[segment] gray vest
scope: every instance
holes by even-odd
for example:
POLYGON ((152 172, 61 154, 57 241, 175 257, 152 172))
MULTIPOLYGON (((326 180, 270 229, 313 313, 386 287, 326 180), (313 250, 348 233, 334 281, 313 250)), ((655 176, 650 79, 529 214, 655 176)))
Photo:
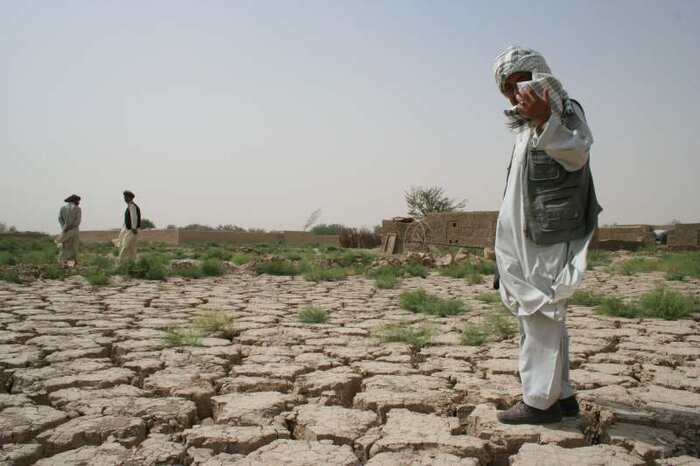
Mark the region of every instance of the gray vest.
MULTIPOLYGON (((603 209, 598 203, 588 161, 581 169, 571 172, 567 171, 563 166, 547 155, 545 151, 529 148, 526 158, 524 173, 524 207, 526 219, 526 236, 537 245, 546 245, 570 241, 584 237, 596 228, 598 215, 603 209)), ((580 118, 574 113, 564 118, 564 125, 572 129, 572 119, 580 118)), ((578 102, 571 101, 580 106, 578 102)))

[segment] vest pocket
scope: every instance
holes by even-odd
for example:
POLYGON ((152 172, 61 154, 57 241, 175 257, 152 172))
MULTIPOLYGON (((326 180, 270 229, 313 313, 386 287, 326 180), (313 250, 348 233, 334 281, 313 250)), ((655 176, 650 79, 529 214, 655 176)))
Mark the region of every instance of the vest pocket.
POLYGON ((535 203, 537 211, 537 216, 542 230, 547 232, 567 230, 578 227, 581 222, 583 214, 583 207, 574 189, 567 189, 537 196, 535 203))
POLYGON ((545 151, 532 149, 530 155, 530 159, 528 165, 528 176, 530 180, 535 181, 551 180, 559 178, 560 172, 560 167, 558 163, 549 156, 547 155, 545 151))

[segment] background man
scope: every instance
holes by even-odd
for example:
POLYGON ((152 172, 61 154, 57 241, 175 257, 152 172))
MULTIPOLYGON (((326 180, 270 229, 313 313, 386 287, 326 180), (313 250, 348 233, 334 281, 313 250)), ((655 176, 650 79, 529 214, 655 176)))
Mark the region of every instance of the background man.
POLYGON ((80 196, 73 194, 64 200, 66 204, 60 208, 58 219, 62 232, 55 241, 58 246, 59 251, 58 258, 58 263, 63 266, 67 265, 70 260, 77 264, 78 251, 79 247, 79 226, 81 222, 81 209, 79 206, 81 198, 80 196))
POLYGON ((117 240, 117 244, 119 248, 119 262, 135 260, 137 251, 138 241, 138 231, 141 226, 141 214, 140 209, 133 201, 136 195, 132 192, 127 190, 123 192, 124 200, 127 204, 127 208, 124 215, 124 225, 117 240))
POLYGON ((523 390, 523 401, 498 415, 500 422, 515 424, 557 422, 564 416, 577 416, 579 408, 569 380, 568 337, 565 325, 566 302, 580 281, 586 268, 586 256, 601 207, 597 204, 589 167, 589 150, 593 140, 580 105, 570 99, 559 81, 554 78, 545 60, 538 52, 517 47, 509 47, 495 59, 494 74, 499 89, 513 107, 505 111, 507 126, 516 136, 504 197, 498 219, 495 248, 503 303, 518 317, 521 337, 520 344, 519 371, 523 390))

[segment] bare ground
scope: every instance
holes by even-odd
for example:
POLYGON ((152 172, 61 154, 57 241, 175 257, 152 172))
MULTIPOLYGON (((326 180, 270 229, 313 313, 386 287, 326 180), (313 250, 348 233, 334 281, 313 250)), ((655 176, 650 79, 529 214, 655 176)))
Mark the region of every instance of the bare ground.
MULTIPOLYGON (((22 285, 0 284, 0 464, 76 465, 81 464, 118 465, 195 464, 218 465, 401 465, 650 464, 685 465, 700 463, 700 325, 695 321, 632 320, 597 316, 588 307, 572 306, 568 317, 572 363, 571 377, 584 411, 579 418, 548 426, 502 426, 495 421, 496 410, 507 408, 519 399, 517 338, 480 347, 460 346, 460 333, 466 322, 493 309, 473 298, 488 285, 468 286, 465 281, 438 276, 404 280, 400 290, 375 290, 372 281, 357 276, 341 282, 313 284, 302 279, 237 273, 213 279, 158 282, 118 280, 103 288, 92 288, 80 277, 22 285), (431 346, 418 351, 400 343, 382 343, 372 336, 377 327, 389 322, 424 318, 397 308, 399 291, 419 287, 437 295, 462 299, 474 308, 462 316, 434 319, 440 329, 431 346), (218 336, 203 338, 199 347, 163 348, 164 329, 183 323, 203 307, 219 309, 235 317, 235 335, 232 340, 218 336), (312 303, 329 311, 327 324, 302 324, 295 319, 300 309, 312 303)), ((633 298, 664 280, 660 273, 623 278, 598 270, 588 273, 583 288, 633 298)), ((700 280, 672 284, 683 291, 700 294, 700 280)))

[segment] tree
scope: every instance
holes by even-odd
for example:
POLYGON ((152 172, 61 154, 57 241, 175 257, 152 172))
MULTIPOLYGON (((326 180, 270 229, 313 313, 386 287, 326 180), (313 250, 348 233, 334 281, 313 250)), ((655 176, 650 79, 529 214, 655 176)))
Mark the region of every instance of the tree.
POLYGON ((146 218, 142 218, 141 221, 141 228, 144 229, 155 229, 156 227, 156 225, 150 220, 146 218))
POLYGON ((236 225, 228 224, 224 224, 226 225, 218 225, 215 230, 222 231, 228 231, 243 232, 246 230, 236 225))
POLYGON ((420 218, 422 218, 433 212, 452 212, 461 210, 466 206, 467 198, 460 201, 446 196, 442 188, 437 186, 427 187, 415 187, 411 186, 405 193, 405 198, 407 205, 409 215, 420 218))
POLYGON ((321 215, 321 209, 319 208, 315 210, 314 210, 309 216, 303 226, 303 231, 306 231, 311 227, 317 222, 321 215))
POLYGON ((177 226, 174 224, 168 224, 166 227, 166 229, 170 230, 177 229, 177 226))
POLYGON ((189 224, 182 228, 184 230, 192 230, 209 231, 213 231, 216 230, 212 227, 207 225, 195 224, 189 224))

